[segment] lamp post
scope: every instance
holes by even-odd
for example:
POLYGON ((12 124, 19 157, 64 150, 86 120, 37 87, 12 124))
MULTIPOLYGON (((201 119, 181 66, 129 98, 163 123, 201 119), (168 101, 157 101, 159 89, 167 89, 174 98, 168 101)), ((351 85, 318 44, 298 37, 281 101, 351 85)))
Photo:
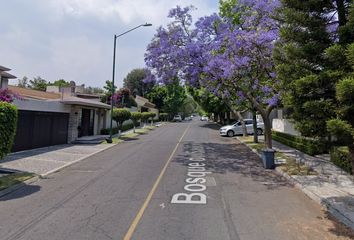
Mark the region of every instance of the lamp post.
POLYGON ((110 126, 110 137, 106 139, 107 143, 112 143, 112 137, 113 133, 112 131, 113 113, 113 98, 115 87, 114 89, 115 71, 115 64, 116 46, 116 42, 117 38, 122 36, 140 27, 146 27, 151 26, 153 25, 149 23, 145 23, 137 26, 129 30, 118 35, 115 34, 114 36, 114 40, 113 59, 113 64, 112 77, 112 81, 111 100, 111 107, 110 126))

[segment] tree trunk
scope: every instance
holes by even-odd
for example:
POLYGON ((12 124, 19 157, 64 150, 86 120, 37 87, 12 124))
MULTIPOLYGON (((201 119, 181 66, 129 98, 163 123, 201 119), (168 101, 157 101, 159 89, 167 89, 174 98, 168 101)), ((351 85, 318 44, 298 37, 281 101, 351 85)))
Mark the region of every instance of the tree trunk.
POLYGON ((227 120, 227 124, 231 124, 230 116, 230 112, 229 110, 226 114, 227 120))
POLYGON ((346 16, 346 12, 344 2, 344 0, 336 0, 337 10, 338 16, 339 26, 344 26, 347 22, 346 16))
POLYGON ((264 130, 265 144, 266 148, 271 149, 272 149, 272 140, 271 125, 270 121, 269 114, 265 116, 262 115, 263 120, 264 124, 264 130))
POLYGON ((257 124, 256 111, 254 110, 252 111, 253 119, 253 129, 254 135, 253 133, 254 139, 254 143, 258 143, 258 137, 257 128, 257 124))
POLYGON ((243 132, 243 136, 247 136, 247 129, 243 118, 240 112, 238 111, 236 111, 236 114, 238 118, 241 123, 243 132))
POLYGON ((219 116, 219 121, 223 126, 224 124, 223 114, 221 111, 218 116, 219 116))

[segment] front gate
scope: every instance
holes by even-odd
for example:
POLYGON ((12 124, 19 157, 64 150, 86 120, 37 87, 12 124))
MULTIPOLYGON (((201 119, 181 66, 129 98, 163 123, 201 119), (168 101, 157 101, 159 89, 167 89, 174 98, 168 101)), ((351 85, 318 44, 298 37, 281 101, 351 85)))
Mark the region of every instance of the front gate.
POLYGON ((46 112, 34 111, 19 110, 18 119, 17 130, 14 142, 12 149, 13 152, 30 149, 49 146, 54 145, 67 143, 68 131, 69 114, 67 113, 46 112))

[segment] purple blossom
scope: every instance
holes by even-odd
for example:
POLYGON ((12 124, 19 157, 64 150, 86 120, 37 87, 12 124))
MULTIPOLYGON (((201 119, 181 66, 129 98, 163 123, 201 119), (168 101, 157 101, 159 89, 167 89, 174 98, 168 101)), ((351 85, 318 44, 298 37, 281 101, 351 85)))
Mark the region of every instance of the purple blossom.
POLYGON ((277 98, 272 95, 278 83, 275 78, 275 68, 272 59, 273 48, 279 34, 278 23, 272 18, 280 4, 279 0, 239 0, 234 10, 241 13, 241 26, 232 25, 232 20, 223 19, 216 14, 200 18, 193 29, 190 12, 193 7, 182 8, 178 6, 170 11, 169 17, 174 19, 166 28, 160 27, 148 47, 145 59, 146 64, 151 71, 155 73, 158 81, 168 84, 174 78, 184 79, 190 86, 204 86, 212 93, 227 96, 237 101, 246 101, 246 95, 255 96, 261 104, 275 104, 277 98))
POLYGON ((262 89, 263 92, 267 94, 270 93, 271 93, 272 89, 271 87, 267 86, 263 86, 262 89))
POLYGON ((276 94, 274 95, 266 101, 267 103, 268 104, 272 106, 277 106, 279 103, 279 94, 276 94))
POLYGON ((14 99, 24 100, 23 99, 19 94, 13 92, 6 88, 0 88, 0 103, 1 101, 11 103, 15 100, 14 99))

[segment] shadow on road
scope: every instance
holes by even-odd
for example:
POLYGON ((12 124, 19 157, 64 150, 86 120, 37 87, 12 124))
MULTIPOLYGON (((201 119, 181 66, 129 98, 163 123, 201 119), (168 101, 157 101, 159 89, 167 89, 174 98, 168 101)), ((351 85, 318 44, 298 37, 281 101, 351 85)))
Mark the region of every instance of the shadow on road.
POLYGON ((187 166, 190 155, 185 153, 190 152, 195 149, 201 148, 205 152, 204 156, 206 159, 206 167, 208 171, 220 174, 225 174, 229 172, 242 174, 242 176, 247 177, 267 187, 267 189, 274 189, 280 187, 293 187, 288 181, 273 170, 268 170, 263 168, 261 161, 258 155, 257 155, 242 144, 228 141, 224 143, 213 142, 207 143, 200 143, 186 142, 183 147, 183 154, 176 157, 174 161, 187 166))
POLYGON ((215 130, 219 130, 220 128, 220 126, 214 123, 210 123, 206 122, 205 124, 201 124, 200 127, 205 128, 207 128, 215 130))
POLYGON ((13 192, 11 192, 1 197, 0 198, 0 202, 3 201, 8 201, 10 200, 22 198, 37 192, 40 191, 41 187, 36 185, 25 185, 21 187, 13 192))

